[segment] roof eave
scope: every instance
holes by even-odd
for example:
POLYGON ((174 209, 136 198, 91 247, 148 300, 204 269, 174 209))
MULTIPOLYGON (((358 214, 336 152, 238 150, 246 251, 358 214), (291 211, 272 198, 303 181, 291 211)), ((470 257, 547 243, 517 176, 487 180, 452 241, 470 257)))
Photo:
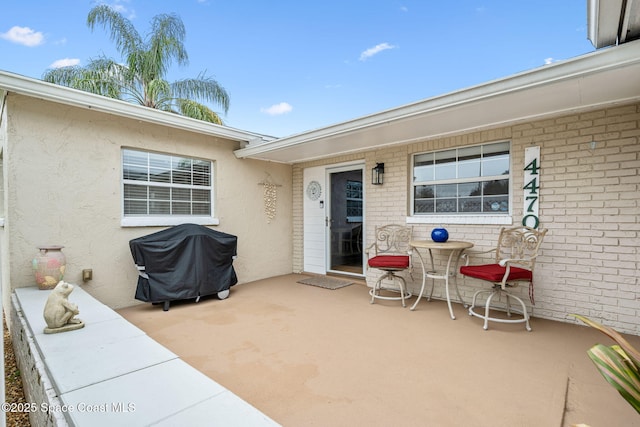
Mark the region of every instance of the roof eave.
POLYGON ((264 139, 261 135, 186 117, 180 115, 149 108, 102 96, 58 85, 0 70, 0 89, 6 91, 45 100, 106 113, 128 118, 175 128, 244 143, 264 139))
MULTIPOLYGON (((298 134, 257 145, 250 145, 234 152, 238 158, 252 158, 290 163, 295 163, 359 151, 347 146, 341 151, 312 156, 285 160, 284 156, 278 157, 277 152, 282 152, 308 144, 334 137, 400 121, 413 116, 425 116, 451 109, 463 107, 486 100, 503 97, 512 94, 528 91, 532 93, 552 84, 566 84, 595 73, 602 73, 629 65, 640 65, 640 40, 615 47, 598 51, 572 59, 548 65, 532 70, 512 75, 507 77, 403 106, 311 131, 298 134)), ((540 116, 538 112, 529 114, 524 110, 521 115, 503 120, 497 119, 494 123, 508 124, 540 116)), ((383 144, 366 147, 371 149, 400 142, 390 140, 383 144)), ((478 127, 467 127, 461 122, 460 131, 468 132, 478 127)), ((640 95, 637 88, 627 100, 637 99, 640 95)), ((420 139, 428 139, 439 135, 433 134, 420 135, 420 139)), ((596 105, 576 105, 576 107, 585 109, 596 105)), ((624 101, 618 98, 610 102, 624 101)))

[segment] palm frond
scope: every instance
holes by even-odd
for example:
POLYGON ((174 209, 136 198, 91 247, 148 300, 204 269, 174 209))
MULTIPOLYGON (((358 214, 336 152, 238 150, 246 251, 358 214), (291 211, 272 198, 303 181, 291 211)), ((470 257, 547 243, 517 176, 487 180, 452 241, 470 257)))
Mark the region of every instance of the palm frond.
POLYGON ((109 6, 105 5, 98 5, 90 10, 87 20, 88 27, 93 30, 96 24, 101 24, 105 30, 109 31, 111 40, 115 43, 118 50, 125 58, 131 53, 140 49, 143 44, 143 40, 131 22, 109 6))
POLYGON ((183 23, 177 15, 173 14, 161 14, 155 16, 152 21, 152 26, 151 37, 148 44, 149 60, 148 67, 153 68, 157 75, 153 78, 164 77, 172 60, 176 60, 179 65, 188 65, 188 56, 184 44, 184 40, 186 31, 183 23))
POLYGON ((145 101, 143 105, 154 108, 161 108, 162 105, 170 105, 172 98, 171 87, 169 83, 162 79, 149 81, 145 86, 145 101))
POLYGON ((219 115, 204 105, 194 101, 187 99, 175 99, 176 102, 182 115, 196 119, 201 120, 220 125, 224 124, 222 120, 219 115))
POLYGON ((175 97, 180 98, 184 98, 197 99, 217 104, 222 107, 226 114, 229 108, 229 96, 226 90, 213 78, 201 74, 196 78, 180 80, 172 83, 172 90, 175 97))
POLYGON ((123 88, 126 84, 122 78, 122 71, 120 66, 112 61, 102 58, 97 60, 93 60, 85 67, 76 66, 68 67, 63 67, 46 71, 42 79, 48 82, 57 84, 112 98, 120 99, 123 88))

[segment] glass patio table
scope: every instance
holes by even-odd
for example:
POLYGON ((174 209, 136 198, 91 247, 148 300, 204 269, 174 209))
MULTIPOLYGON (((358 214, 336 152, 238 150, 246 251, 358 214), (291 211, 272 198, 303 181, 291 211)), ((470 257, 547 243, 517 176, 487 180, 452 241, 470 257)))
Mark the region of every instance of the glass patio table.
POLYGON ((427 279, 433 279, 432 286, 428 299, 430 301, 433 291, 435 280, 444 280, 445 286, 446 298, 451 319, 455 320, 455 316, 452 308, 449 287, 450 280, 452 279, 459 300, 465 307, 467 306, 461 296, 457 284, 456 277, 459 260, 464 251, 474 246, 472 242, 459 241, 436 242, 432 240, 412 240, 410 244, 411 249, 415 251, 419 258, 422 269, 422 285, 417 300, 410 309, 414 311, 423 295, 427 279), (448 253, 448 257, 446 267, 443 271, 437 271, 435 267, 433 253, 434 250, 442 251, 448 253), (423 257, 420 251, 422 249, 427 249, 428 251, 431 263, 431 270, 427 270, 423 257))

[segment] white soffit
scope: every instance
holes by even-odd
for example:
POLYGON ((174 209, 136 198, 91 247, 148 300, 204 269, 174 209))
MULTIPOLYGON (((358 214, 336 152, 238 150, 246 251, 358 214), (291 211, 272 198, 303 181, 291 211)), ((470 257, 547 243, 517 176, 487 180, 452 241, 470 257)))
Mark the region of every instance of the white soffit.
POLYGON ((618 40, 618 33, 623 5, 623 0, 587 0, 587 16, 588 38, 596 48, 615 45, 618 40))
POLYGON ((588 38, 596 48, 601 48, 627 42, 636 39, 640 37, 640 0, 587 0, 587 28, 588 38))
POLYGON ((640 38, 640 0, 627 0, 625 13, 622 20, 621 27, 621 33, 620 37, 622 42, 633 40, 640 38))
POLYGON ((593 109, 640 100, 640 41, 634 41, 501 79, 411 104, 319 129, 259 144, 252 144, 234 152, 238 158, 250 158, 287 163, 296 163, 400 144, 459 134, 563 114, 593 109))

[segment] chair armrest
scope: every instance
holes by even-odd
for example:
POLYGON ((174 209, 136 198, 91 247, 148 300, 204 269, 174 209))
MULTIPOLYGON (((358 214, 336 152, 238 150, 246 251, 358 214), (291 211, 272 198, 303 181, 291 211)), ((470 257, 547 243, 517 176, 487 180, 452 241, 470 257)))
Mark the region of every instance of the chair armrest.
POLYGON ((371 249, 375 249, 374 251, 374 255, 378 254, 377 253, 377 248, 375 243, 372 244, 366 248, 365 249, 365 253, 367 256, 367 258, 369 258, 369 254, 371 250, 371 249))
POLYGON ((465 266, 469 265, 470 258, 473 256, 477 256, 483 254, 491 253, 496 251, 496 247, 492 249, 484 250, 485 251, 472 250, 464 251, 462 255, 461 256, 465 261, 465 266))
POLYGON ((530 265, 532 261, 537 257, 533 256, 528 258, 522 259, 514 259, 510 258, 499 260, 498 264, 503 267, 507 266, 509 264, 528 264, 530 265))

